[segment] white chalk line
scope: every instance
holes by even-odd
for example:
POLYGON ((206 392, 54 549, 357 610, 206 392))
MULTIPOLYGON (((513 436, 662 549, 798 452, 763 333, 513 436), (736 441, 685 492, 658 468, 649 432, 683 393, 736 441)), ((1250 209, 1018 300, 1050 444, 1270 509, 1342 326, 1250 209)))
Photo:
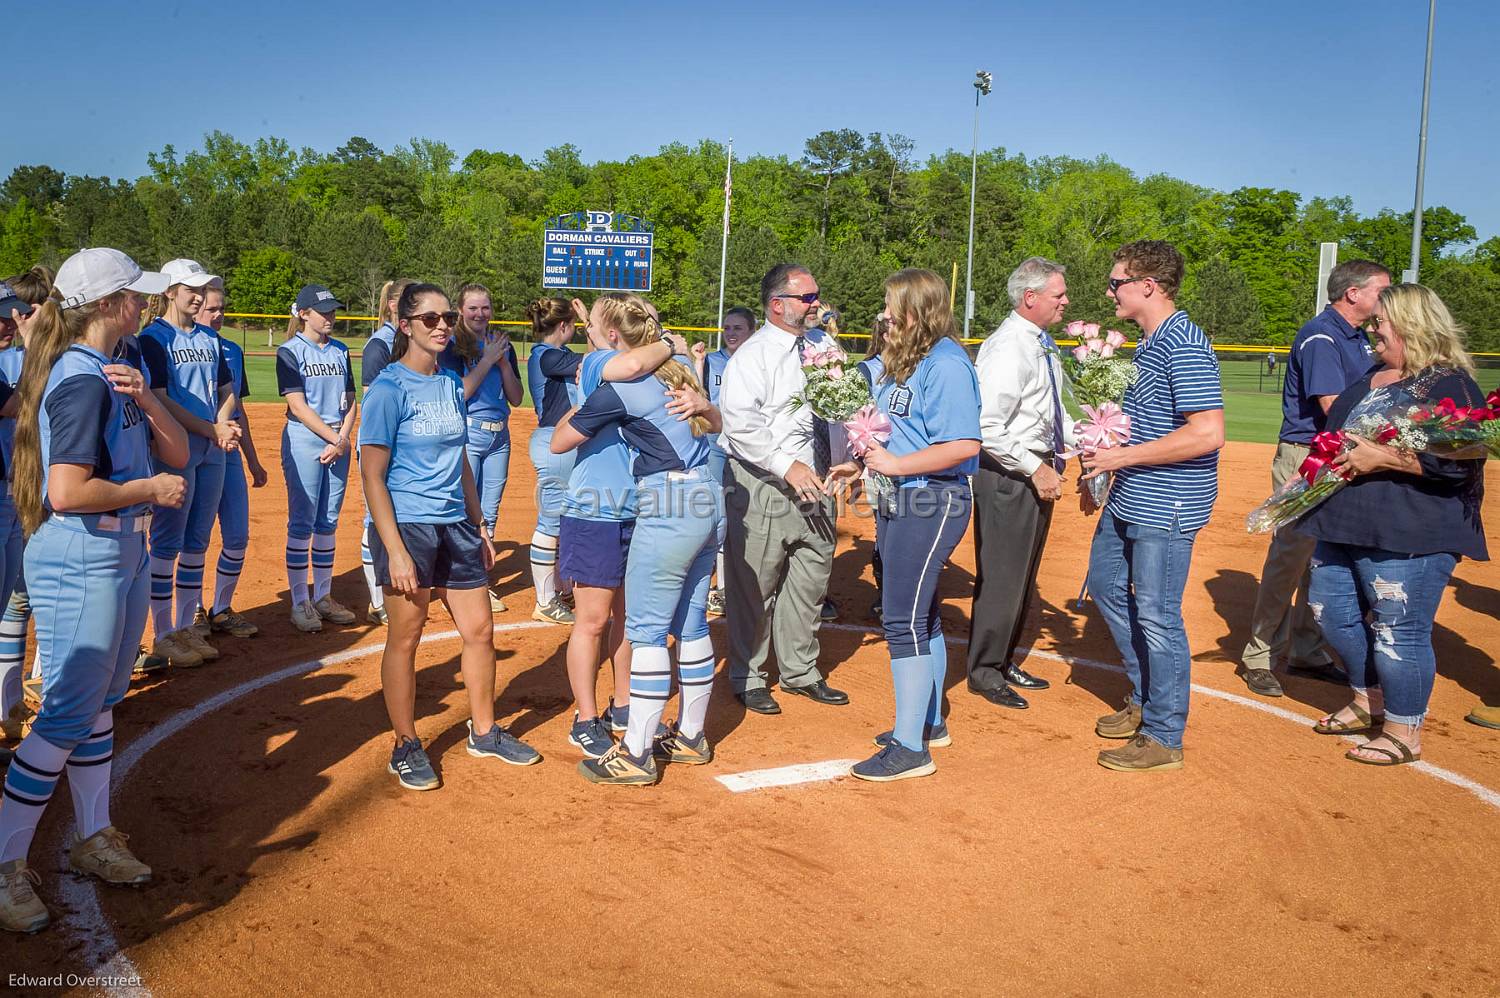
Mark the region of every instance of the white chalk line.
MULTIPOLYGON (((325 667, 381 653, 386 645, 382 642, 351 648, 257 677, 217 694, 151 728, 115 757, 113 776, 117 787, 122 785, 135 765, 154 747, 214 711, 264 687, 325 667)), ((143 980, 136 966, 119 948, 111 926, 101 909, 93 877, 63 876, 59 890, 74 911, 64 922, 84 944, 84 957, 94 975, 143 980)), ((748 785, 769 774, 794 770, 815 772, 840 766, 833 774, 764 785, 781 786, 833 779, 845 774, 854 760, 832 760, 824 762, 715 777, 721 784, 738 777, 748 785)), ((1420 760, 1410 768, 1469 792, 1500 811, 1500 793, 1471 779, 1420 760)), ((1194 692, 1244 706, 1309 728, 1315 722, 1289 710, 1195 683, 1190 686, 1194 692)), ((1019 649, 1029 656, 1124 675, 1123 666, 1032 648, 1019 649)), ((823 623, 821 628, 863 634, 881 634, 881 629, 851 624, 823 623)), ((143 985, 136 987, 105 987, 105 994, 150 998, 151 992, 143 985)), ((494 625, 495 632, 555 627, 548 623, 529 621, 494 625)), ((460 637, 456 630, 423 634, 420 645, 460 637)), ((62 858, 65 866, 67 845, 74 835, 71 819, 63 832, 62 858)), ((944 639, 950 644, 967 645, 967 639, 949 636, 944 639)), ((737 793, 761 787, 746 785, 737 793)))

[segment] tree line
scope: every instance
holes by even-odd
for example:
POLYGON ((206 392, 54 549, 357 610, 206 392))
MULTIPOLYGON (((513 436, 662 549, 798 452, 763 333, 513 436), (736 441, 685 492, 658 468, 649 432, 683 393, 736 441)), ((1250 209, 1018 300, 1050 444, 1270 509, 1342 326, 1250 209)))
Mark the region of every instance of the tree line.
MULTIPOLYGON (((302 283, 324 283, 353 308, 373 311, 380 284, 391 276, 421 277, 452 288, 471 280, 489 285, 498 317, 515 317, 541 292, 542 230, 550 217, 590 208, 634 214, 655 223, 653 298, 670 324, 711 326, 717 299, 726 148, 712 141, 666 145, 654 154, 588 164, 571 143, 551 148, 531 163, 514 154, 476 149, 463 158, 442 142, 420 139, 386 152, 360 136, 325 154, 266 137, 249 144, 217 131, 185 155, 170 146, 148 156, 148 174, 134 179, 68 175, 47 165, 18 166, 0 186, 0 276, 41 262, 53 266, 81 246, 114 245, 150 266, 184 255, 225 276, 234 311, 284 313, 302 283)), ((1358 214, 1347 197, 1305 199, 1294 191, 1252 187, 1222 192, 1162 174, 1141 177, 1108 158, 1032 157, 992 149, 979 156, 974 257, 977 331, 993 329, 1009 310, 1004 281, 1019 259, 1039 253, 1068 265, 1072 318, 1111 323, 1114 311, 1102 293, 1113 248, 1135 238, 1165 238, 1177 244, 1190 263, 1182 302, 1219 343, 1286 343, 1312 311, 1319 242, 1341 242, 1340 258, 1371 257, 1399 275, 1409 262, 1411 213, 1358 214)), ((865 329, 882 304, 882 279, 903 266, 929 267, 948 278, 965 257, 969 204, 970 155, 952 149, 919 162, 907 137, 839 129, 813 135, 800 158, 754 155, 735 163, 725 305, 756 305, 759 277, 775 262, 791 258, 809 265, 850 329, 865 329)), ((1477 245, 1475 228, 1447 206, 1424 210, 1421 274, 1467 326, 1474 351, 1500 351, 1500 236, 1477 245)))

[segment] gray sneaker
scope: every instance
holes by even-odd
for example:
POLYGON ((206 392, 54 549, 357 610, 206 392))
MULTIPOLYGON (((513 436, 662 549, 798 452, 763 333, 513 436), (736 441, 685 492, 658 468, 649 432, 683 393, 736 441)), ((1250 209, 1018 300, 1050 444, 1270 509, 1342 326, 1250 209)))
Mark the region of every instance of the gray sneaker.
POLYGON ((530 746, 516 738, 497 723, 483 736, 475 736, 471 722, 467 722, 470 732, 466 742, 466 749, 471 756, 483 758, 494 758, 512 765, 526 766, 538 763, 543 759, 540 753, 530 746))
POLYGON ((408 789, 420 791, 432 790, 438 788, 440 782, 419 739, 407 738, 399 742, 393 751, 387 771, 397 776, 400 784, 408 789))
POLYGON ((601 720, 608 725, 610 730, 616 734, 622 734, 628 729, 628 720, 629 704, 622 706, 617 706, 611 697, 606 708, 601 716, 601 720))
POLYGON ((610 736, 609 728, 600 717, 581 721, 576 711, 568 739, 569 743, 580 748, 585 756, 596 759, 602 757, 614 744, 610 736))

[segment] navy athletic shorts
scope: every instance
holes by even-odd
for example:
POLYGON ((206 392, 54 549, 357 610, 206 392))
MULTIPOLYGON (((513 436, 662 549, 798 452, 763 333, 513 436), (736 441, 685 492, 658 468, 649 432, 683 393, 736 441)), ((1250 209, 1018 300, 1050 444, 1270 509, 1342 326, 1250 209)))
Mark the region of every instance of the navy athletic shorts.
MULTIPOLYGON (((408 553, 414 562, 419 585, 424 588, 438 588, 459 590, 481 588, 488 586, 488 577, 483 558, 483 541, 477 527, 466 519, 458 522, 440 524, 418 523, 398 523, 398 528, 408 553)), ((391 586, 388 555, 376 529, 369 530, 369 546, 377 583, 383 586, 391 586)))
POLYGON ((563 515, 560 526, 558 572, 560 578, 580 585, 604 588, 617 588, 623 585, 629 549, 635 523, 633 519, 624 521, 580 519, 563 515))

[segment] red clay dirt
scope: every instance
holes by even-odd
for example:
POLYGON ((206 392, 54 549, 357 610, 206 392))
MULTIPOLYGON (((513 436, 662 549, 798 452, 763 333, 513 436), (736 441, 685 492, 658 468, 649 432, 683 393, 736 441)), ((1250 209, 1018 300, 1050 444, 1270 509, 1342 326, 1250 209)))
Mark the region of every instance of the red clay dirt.
MULTIPOLYGON (((438 793, 403 792, 384 769, 391 743, 378 681, 380 630, 362 624, 304 637, 288 623, 282 556, 286 503, 276 458, 281 406, 249 406, 272 482, 252 495, 252 547, 236 603, 263 631, 256 640, 224 640, 219 662, 137 687, 117 713, 117 752, 154 725, 261 674, 358 646, 372 653, 267 686, 203 717, 147 754, 115 793, 114 820, 157 876, 146 889, 99 889, 120 946, 155 994, 414 992, 768 994, 1269 994, 1365 991, 1393 995, 1495 995, 1500 964, 1500 808, 1417 769, 1380 770, 1344 761, 1345 743, 1236 702, 1194 694, 1181 773, 1127 776, 1097 767, 1093 720, 1122 702, 1124 676, 1032 654, 1024 667, 1053 681, 1025 713, 997 709, 963 691, 962 645, 950 641, 951 748, 935 750, 935 777, 885 786, 847 779, 731 794, 715 775, 866 755, 894 709, 884 646, 877 634, 824 628, 822 661, 847 708, 783 696, 781 717, 747 715, 730 694, 721 660, 708 726, 718 757, 706 768, 666 767, 660 786, 644 789, 593 787, 574 772, 580 754, 565 742, 572 709, 561 659, 567 628, 529 623, 533 473, 524 446, 534 415, 515 414, 512 470, 502 517, 501 582, 510 610, 496 616, 498 660, 501 718, 546 756, 542 765, 519 769, 467 756, 456 639, 426 643, 419 654, 418 725, 445 783, 438 793)), ((1216 519, 1199 538, 1185 604, 1198 684, 1311 718, 1342 703, 1336 688, 1290 676, 1285 700, 1256 700, 1234 674, 1267 541, 1244 533, 1244 516, 1268 491, 1272 447, 1231 443, 1224 455, 1216 519)), ((1464 561, 1437 616, 1438 677, 1424 743, 1425 760, 1491 789, 1500 788, 1500 734, 1462 722, 1474 704, 1500 702, 1500 569, 1464 561)), ((1027 640, 1049 656, 1119 661, 1100 618, 1069 611, 1084 573, 1092 526, 1069 502, 1056 519, 1027 640)), ((844 516, 832 591, 847 626, 871 628, 870 520, 844 516)), ((62 926, 35 937, 0 939, 4 973, 84 973, 81 942, 62 926)), ((360 488, 352 481, 339 532, 337 598, 361 610, 366 602, 359 568, 360 488)), ((61 787, 31 854, 59 923, 60 834, 71 806, 61 787)), ((941 585, 950 638, 965 637, 974 558, 966 539, 941 585)), ((428 630, 452 628, 439 608, 428 630)))

